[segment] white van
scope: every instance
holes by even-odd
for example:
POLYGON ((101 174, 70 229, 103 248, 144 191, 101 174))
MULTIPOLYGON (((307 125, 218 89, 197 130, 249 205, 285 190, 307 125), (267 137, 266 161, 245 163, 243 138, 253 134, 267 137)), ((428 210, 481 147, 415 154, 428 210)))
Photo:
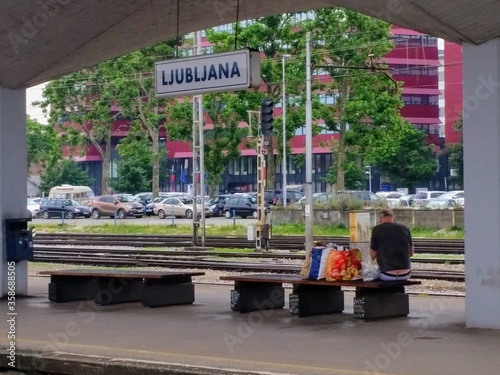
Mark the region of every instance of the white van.
POLYGON ((61 185, 52 188, 49 193, 49 198, 60 199, 72 199, 78 202, 83 205, 89 205, 95 196, 95 195, 91 188, 86 186, 61 185))

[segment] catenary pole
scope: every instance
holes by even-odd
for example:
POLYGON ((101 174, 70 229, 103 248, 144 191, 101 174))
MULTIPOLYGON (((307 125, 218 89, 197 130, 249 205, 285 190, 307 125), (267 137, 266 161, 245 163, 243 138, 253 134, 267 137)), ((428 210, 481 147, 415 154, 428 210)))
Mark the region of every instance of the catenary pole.
POLYGON ((287 166, 286 143, 286 96, 285 63, 285 59, 292 56, 285 54, 282 57, 282 188, 283 206, 286 207, 287 205, 287 166))
MULTIPOLYGON (((193 95, 193 153, 193 187, 192 191, 193 199, 193 236, 192 241, 194 246, 198 246, 198 229, 201 225, 202 242, 202 246, 205 246, 205 236, 204 193, 205 189, 204 184, 204 159, 203 108, 202 95, 193 95), (201 201, 201 212, 198 212, 197 201, 198 193, 201 201)), ((194 40, 193 51, 194 55, 202 55, 201 42, 201 32, 199 31, 194 33, 194 40)))
POLYGON ((305 121, 306 127, 306 165, 305 188, 305 235, 306 257, 311 254, 313 242, 313 217, 312 194, 312 111, 311 88, 311 53, 310 49, 311 37, 310 32, 306 32, 306 117, 305 121))

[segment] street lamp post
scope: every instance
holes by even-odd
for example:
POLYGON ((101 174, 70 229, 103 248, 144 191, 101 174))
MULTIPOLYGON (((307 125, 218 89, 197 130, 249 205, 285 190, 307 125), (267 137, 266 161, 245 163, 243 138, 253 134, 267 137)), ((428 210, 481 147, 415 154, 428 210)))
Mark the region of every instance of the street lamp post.
POLYGON ((372 170, 371 166, 365 166, 366 170, 365 174, 367 174, 369 178, 369 191, 372 192, 372 170))
POLYGON ((287 178, 286 143, 286 91, 285 68, 285 59, 292 56, 288 54, 283 54, 282 57, 282 188, 283 206, 286 207, 287 203, 287 178))

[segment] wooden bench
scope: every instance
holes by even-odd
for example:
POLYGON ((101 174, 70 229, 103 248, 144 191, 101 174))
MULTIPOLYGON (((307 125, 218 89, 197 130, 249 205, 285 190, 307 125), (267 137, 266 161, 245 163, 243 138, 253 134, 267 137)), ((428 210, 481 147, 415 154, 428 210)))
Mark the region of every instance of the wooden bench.
POLYGON ((363 282, 362 280, 350 281, 307 280, 296 274, 249 274, 251 275, 227 276, 221 276, 221 280, 235 281, 235 288, 231 292, 231 307, 233 311, 247 312, 267 309, 284 308, 284 284, 292 284, 293 290, 289 297, 289 307, 290 313, 301 317, 321 314, 341 312, 344 310, 344 294, 341 287, 355 287, 354 308, 354 318, 369 319, 405 316, 409 315, 409 299, 404 286, 421 284, 421 282, 412 280, 402 281, 381 281, 363 282))
POLYGON ((194 286, 192 282, 192 276, 200 276, 206 274, 202 272, 179 272, 145 271, 107 270, 76 269, 68 270, 42 271, 38 274, 52 276, 49 285, 49 301, 64 302, 93 299, 97 305, 109 305, 118 303, 142 301, 144 306, 154 307, 183 304, 189 304, 194 302, 194 286))

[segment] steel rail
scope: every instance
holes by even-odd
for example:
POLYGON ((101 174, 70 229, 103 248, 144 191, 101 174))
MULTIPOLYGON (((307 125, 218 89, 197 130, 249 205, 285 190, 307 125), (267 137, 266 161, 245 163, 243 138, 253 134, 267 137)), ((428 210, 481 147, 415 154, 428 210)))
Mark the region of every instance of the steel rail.
MULTIPOLYGON (((296 254, 283 254, 281 258, 276 254, 272 257, 261 257, 262 262, 255 262, 254 257, 246 257, 250 261, 232 261, 212 259, 217 256, 213 254, 200 252, 185 252, 181 255, 174 252, 125 250, 115 249, 81 249, 55 248, 36 249, 34 261, 43 262, 78 264, 92 265, 149 267, 194 268, 222 270, 236 272, 246 271, 251 272, 299 272, 301 265, 297 264, 286 263, 287 260, 297 259, 296 254)), ((442 270, 429 272, 431 271, 414 270, 412 273, 413 277, 454 281, 464 281, 465 277, 463 273, 442 270)), ((228 253, 217 253, 223 256, 228 256, 228 253)), ((238 258, 232 254, 234 258, 238 258)))
MULTIPOLYGON (((36 245, 49 245, 53 246, 59 243, 66 245, 72 244, 77 245, 84 243, 88 245, 105 246, 105 245, 114 246, 159 247, 189 247, 192 243, 192 238, 188 235, 121 235, 113 234, 109 235, 97 234, 57 234, 37 233, 33 243, 36 245)), ((416 253, 464 254, 464 245, 463 240, 442 240, 414 239, 416 253)), ((232 248, 255 248, 255 243, 242 236, 211 236, 206 238, 205 243, 205 247, 232 248)), ((274 236, 270 242, 270 248, 294 251, 299 251, 304 249, 304 237, 300 236, 274 236)), ((339 246, 349 246, 349 237, 334 237, 316 236, 315 240, 335 244, 339 246)))

